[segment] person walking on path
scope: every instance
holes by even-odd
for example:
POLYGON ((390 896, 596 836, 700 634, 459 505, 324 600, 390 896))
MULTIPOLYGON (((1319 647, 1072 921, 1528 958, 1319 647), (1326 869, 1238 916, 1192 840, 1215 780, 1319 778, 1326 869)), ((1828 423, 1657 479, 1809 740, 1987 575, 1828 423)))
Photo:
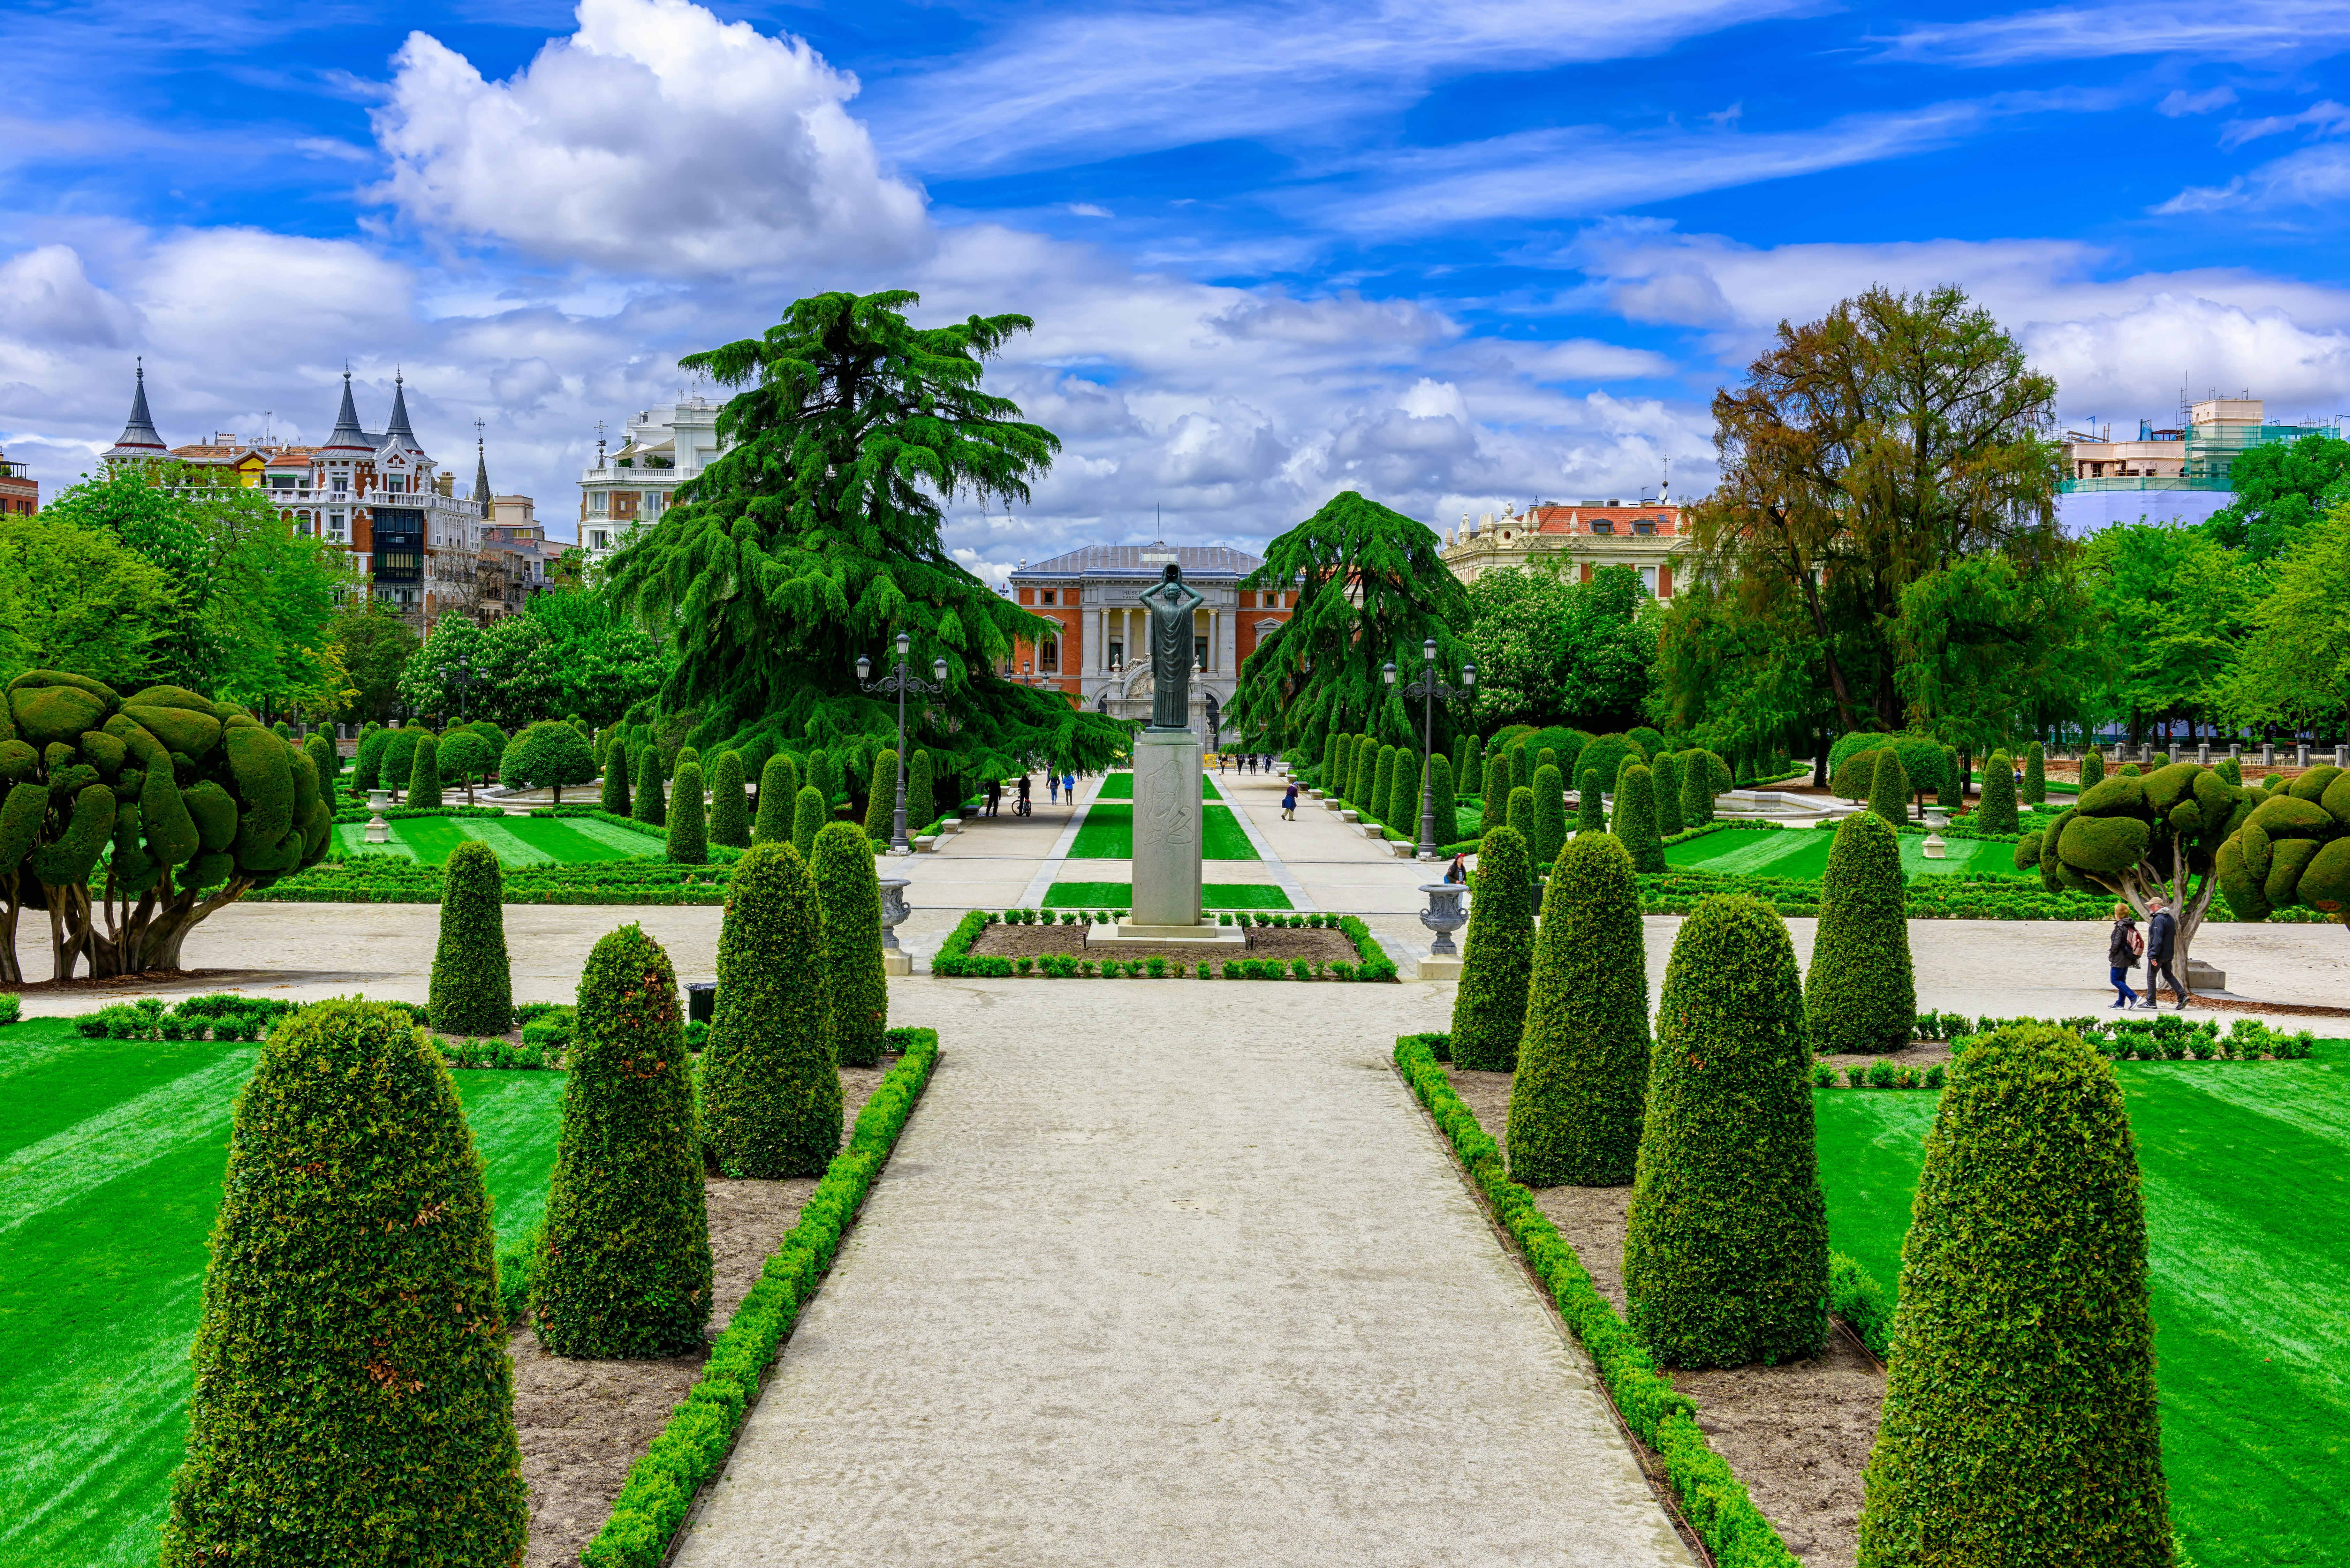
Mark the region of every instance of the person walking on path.
POLYGON ((1298 792, 1295 784, 1293 781, 1287 787, 1282 804, 1282 814, 1284 820, 1294 821, 1298 792))
POLYGON ((1003 790, 1001 779, 990 778, 987 786, 987 799, 985 814, 990 818, 998 816, 1003 790))
POLYGON ((1015 814, 1024 816, 1031 815, 1032 779, 1030 775, 1024 774, 1018 779, 1015 814))
POLYGON ((1468 872, 1465 863, 1465 852, 1457 852, 1443 878, 1444 882, 1451 884, 1465 884, 1468 879, 1468 872))
POLYGON ((1057 772, 1048 773, 1049 804, 1059 804, 1059 775, 1057 772))
POLYGON ((2116 903, 2113 909, 2108 954, 2110 981, 2117 990, 2117 1000, 2110 1005, 2114 1008, 2125 1008, 2137 1002, 2137 995, 2129 983, 2129 972, 2137 963, 2144 946, 2143 939, 2136 929, 2134 913, 2126 903, 2116 903))
POLYGON ((1063 781, 1063 795, 1066 803, 1074 805, 1075 792, 1076 787, 1076 774, 1073 771, 1069 771, 1065 774, 1063 781))
POLYGON ((2176 921, 2163 898, 2149 899, 2150 916, 2146 945, 2147 989, 2144 1007, 2152 1011, 2159 1006, 2159 981, 2167 980, 2178 999, 2177 1010, 2184 1011, 2189 995, 2172 970, 2176 928, 2176 921))

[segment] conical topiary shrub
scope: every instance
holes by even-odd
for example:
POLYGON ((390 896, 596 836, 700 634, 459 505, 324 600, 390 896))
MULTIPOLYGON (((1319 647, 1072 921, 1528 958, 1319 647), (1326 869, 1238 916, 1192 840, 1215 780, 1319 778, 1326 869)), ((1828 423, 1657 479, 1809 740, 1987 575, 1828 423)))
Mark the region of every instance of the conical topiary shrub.
POLYGON ((743 760, 739 752, 728 751, 718 755, 712 778, 709 831, 710 841, 729 847, 746 847, 750 841, 750 817, 743 760))
MULTIPOLYGON (((819 831, 830 823, 830 812, 816 785, 806 785, 801 788, 795 803, 789 842, 806 859, 813 856, 815 840, 819 831)), ((869 859, 871 851, 868 839, 866 851, 869 859)))
POLYGON ((1607 826, 1606 805, 1603 784, 1596 768, 1585 771, 1578 794, 1578 807, 1575 831, 1579 835, 1586 833, 1605 833, 1607 826))
POLYGON ((1326 733, 1319 765, 1319 775, 1325 786, 1336 776, 1336 766, 1342 748, 1340 734, 1335 731, 1326 733))
POLYGON ((1451 762, 1449 757, 1440 753, 1430 759, 1430 767, 1432 777, 1430 792, 1434 813, 1434 843, 1440 851, 1459 841, 1458 803, 1451 762))
MULTIPOLYGON (((844 1103, 830 1036, 831 977, 820 961, 820 921, 815 885, 802 858, 789 845, 760 845, 735 863, 717 952, 717 1006, 702 1057, 702 1123, 704 1137, 722 1170, 730 1176, 769 1179, 819 1176, 840 1149, 844 1103)), ((869 865, 870 846, 854 826, 847 828, 869 865)))
MULTIPOLYGON (((2095 746, 2090 746, 2084 751, 2080 764, 2078 794, 2084 795, 2105 777, 2106 770, 2101 750, 2095 746)), ((2241 781, 2240 764, 2230 782, 2241 786, 2241 781)), ((2230 758, 2227 762, 2233 764, 2237 759, 2230 758)))
POLYGON ((1531 842, 1534 833, 1534 792, 1529 785, 1516 785, 1510 794, 1504 825, 1528 842, 1531 854, 1531 842))
POLYGON ((634 820, 655 826, 665 826, 667 816, 663 778, 657 749, 648 745, 640 750, 634 785, 631 815, 634 820))
POLYGON ((1459 784, 1472 785, 1482 780, 1484 759, 1483 748, 1481 739, 1473 734, 1461 736, 1459 745, 1459 754, 1455 761, 1454 776, 1459 784))
POLYGON ((1547 883, 1506 1127, 1506 1153, 1511 1177, 1526 1186, 1621 1186, 1633 1179, 1640 1138, 1649 1054, 1643 928, 1636 877, 1625 847, 1609 834, 1580 834, 1567 847, 1547 883))
POLYGON ((907 791, 908 803, 907 809, 909 836, 924 832, 938 816, 933 796, 933 761, 928 750, 917 748, 912 753, 909 763, 907 791))
POLYGON ((706 865, 709 859, 705 818, 705 794, 700 765, 690 760, 679 768, 675 780, 675 795, 668 813, 665 857, 672 864, 706 865))
POLYGON ((662 947, 631 923, 607 935, 591 950, 579 982, 556 1158, 530 1298, 538 1340, 554 1355, 584 1358, 636 1358, 699 1350, 710 1312, 712 1267, 691 1083, 674 972, 662 947))
POLYGON ((1909 1038, 1916 1014, 1916 997, 1898 836, 1873 809, 1847 816, 1837 826, 1825 869, 1815 940, 1803 998, 1814 1048, 1822 1054, 1874 1053, 1900 1049, 1909 1038))
POLYGON ((303 740, 302 749, 311 759, 322 790, 330 805, 335 804, 336 786, 339 771, 339 758, 332 741, 325 733, 314 732, 303 740))
POLYGON ((404 805, 416 809, 440 809, 443 804, 438 764, 438 741, 432 734, 423 733, 419 736, 414 747, 404 805))
POLYGON ((1986 765, 1973 826, 1980 833, 2013 834, 2019 830, 2019 816, 2013 781, 2013 763, 2006 751, 1994 751, 1986 765))
POLYGON ((2125 1101, 2113 1067, 2070 1032, 2044 1024, 2002 1029, 1967 1053, 1942 1096, 1928 1139, 1902 1263, 1881 1424, 1866 1473, 1857 1559, 1864 1565, 1947 1563, 2049 1568, 2055 1564, 2162 1565, 2172 1563, 2172 1541, 2161 1455, 2141 1182, 2125 1101))
POLYGON ((1960 774, 1956 749, 1946 746, 1943 750, 1944 766, 1939 786, 1938 802, 1943 808, 1955 812, 1963 806, 1964 782, 1960 774))
POLYGON ((1825 1341, 1827 1266, 1825 1204, 1818 1182, 1803 1001, 1792 945, 1783 921, 1764 903, 1740 896, 1703 899, 1680 927, 1664 981, 1625 1246, 1624 1274, 1630 1322, 1660 1364, 1693 1368, 1783 1361, 1813 1355, 1825 1341))
POLYGON ((1416 843, 1419 834, 1421 774, 1416 754, 1409 749, 1398 749, 1389 774, 1389 795, 1383 819, 1389 827, 1389 839, 1416 843))
POLYGON ((1535 866, 1548 866, 1556 860, 1566 840, 1563 780, 1555 764, 1546 764, 1536 768, 1532 794, 1533 814, 1528 848, 1535 866))
POLYGON ((871 1066, 879 1061, 888 1023, 888 987, 884 967, 879 882, 869 844, 852 824, 830 824, 813 835, 812 876, 821 917, 821 967, 829 986, 831 1037, 835 1058, 841 1066, 871 1066))
POLYGON ((1375 763, 1369 798, 1365 809, 1371 819, 1384 821, 1389 808, 1397 747, 1382 745, 1378 750, 1375 763))
POLYGON ((602 767, 600 806, 604 812, 627 817, 631 813, 631 795, 629 774, 629 750, 624 737, 617 733, 608 741, 602 767))
POLYGON ((1666 859, 1657 826, 1652 774, 1648 767, 1635 763, 1626 768, 1621 777, 1611 833, 1623 843, 1637 871, 1652 873, 1666 870, 1666 859))
POLYGON ((796 769, 789 754, 778 753, 767 759, 761 774, 758 806, 752 839, 754 844, 790 842, 798 788, 796 769))
POLYGON ((418 1029, 383 1006, 336 999, 313 1003, 275 1027, 236 1105, 224 1196, 210 1238, 185 1459, 172 1478, 161 1562, 169 1568, 332 1563, 382 1568, 503 1568, 522 1560, 529 1510, 512 1416, 512 1375, 496 1291, 491 1207, 483 1171, 448 1071, 418 1029))
POLYGON ((1468 1069, 1505 1072, 1513 1069, 1525 1015, 1534 937, 1532 879, 1527 844, 1520 832, 1505 826, 1486 836, 1481 845, 1462 970, 1451 1022, 1451 1051, 1456 1065, 1468 1069))
POLYGON ((2045 777, 2045 752, 2042 743, 2035 740, 2026 748, 2023 769, 2024 774, 2021 802, 2035 805, 2044 804, 2047 795, 2045 777))
POLYGON ((1899 824, 1907 820, 1909 790, 1907 774, 1893 746, 1887 745, 1877 752, 1867 807, 1868 812, 1889 823, 1899 824))
POLYGON ((1650 767, 1658 830, 1660 838, 1671 838, 1686 829, 1681 807, 1682 778, 1681 760, 1677 753, 1661 753, 1652 761, 1650 767))
POLYGON ((1479 827, 1479 838, 1497 827, 1506 825, 1508 803, 1510 790, 1508 760, 1505 755, 1489 754, 1484 763, 1479 827))
MULTIPOLYGON (((390 732, 390 738, 381 757, 382 786, 400 792, 405 792, 411 783, 414 752, 420 737, 424 732, 415 727, 404 726, 390 732)), ((407 804, 403 798, 398 804, 407 804)))
POLYGON ((1353 767, 1353 776, 1346 804, 1360 812, 1370 810, 1374 785, 1377 778, 1379 745, 1367 734, 1358 738, 1353 767))
POLYGON ((452 849, 445 862, 438 942, 430 973, 428 1015, 435 1031, 454 1034, 504 1034, 514 1023, 508 952, 503 927, 503 881, 501 866, 488 844, 470 840, 452 849))
POLYGON ((393 732, 370 724, 362 733, 354 762, 352 789, 362 796, 373 789, 391 787, 393 781, 382 777, 382 763, 393 732))
POLYGON ((864 829, 868 839, 894 842, 899 757, 895 749, 884 749, 877 754, 871 773, 864 829))

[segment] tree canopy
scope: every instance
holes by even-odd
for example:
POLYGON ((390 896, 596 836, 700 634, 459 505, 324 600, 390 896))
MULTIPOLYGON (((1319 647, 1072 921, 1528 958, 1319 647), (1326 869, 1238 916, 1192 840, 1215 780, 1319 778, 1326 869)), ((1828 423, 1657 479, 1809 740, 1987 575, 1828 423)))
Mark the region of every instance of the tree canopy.
POLYGON ((2204 522, 2200 528, 2220 545, 2242 551, 2249 560, 2264 561, 2282 554, 2304 530, 2329 509, 2350 502, 2350 443, 2331 435, 2309 434, 2289 442, 2264 442, 2244 450, 2231 461, 2229 476, 2234 500, 2204 522))
POLYGON ((0 682, 30 669, 63 669, 81 672, 111 686, 135 689, 146 682, 157 662, 157 645, 170 634, 180 613, 179 597, 170 576, 109 530, 87 528, 47 513, 30 515, 0 514, 0 682))
POLYGON ((678 656, 659 697, 667 709, 696 716, 689 741, 704 749, 756 728, 816 746, 895 729, 895 704, 859 691, 854 667, 860 654, 889 664, 895 633, 910 634, 914 670, 947 660, 946 691, 910 711, 910 729, 929 749, 953 752, 985 769, 1036 761, 1102 766, 1124 742, 1123 724, 1071 709, 1065 696, 1006 682, 996 672, 1016 639, 1038 639, 1052 624, 1003 598, 950 556, 940 535, 944 504, 957 498, 1023 502, 1060 446, 1050 431, 1021 421, 1016 404, 981 389, 984 360, 1031 320, 1011 314, 919 329, 901 313, 920 299, 906 290, 858 296, 835 292, 796 301, 767 333, 687 357, 681 363, 740 390, 721 411, 717 431, 726 452, 680 492, 680 500, 610 561, 608 583, 615 607, 653 630, 678 656))
POLYGON ((1467 627, 1465 639, 1478 670, 1474 710, 1481 727, 1570 718, 1594 732, 1626 729, 1640 722, 1657 656, 1659 606, 1630 566, 1600 566, 1586 584, 1567 577, 1563 556, 1539 559, 1528 568, 1484 573, 1466 587, 1467 627))

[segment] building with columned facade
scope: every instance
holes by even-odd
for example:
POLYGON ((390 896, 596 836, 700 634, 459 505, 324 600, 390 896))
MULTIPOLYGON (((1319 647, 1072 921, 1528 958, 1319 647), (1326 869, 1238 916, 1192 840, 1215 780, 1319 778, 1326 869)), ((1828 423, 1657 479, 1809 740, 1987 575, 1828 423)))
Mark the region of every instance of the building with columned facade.
POLYGON ((1686 580, 1691 543, 1681 532, 1680 507, 1659 501, 1630 505, 1614 501, 1533 504, 1521 514, 1512 504, 1499 515, 1487 512, 1473 524, 1465 512, 1459 531, 1448 531, 1441 557, 1464 585, 1489 571, 1525 566, 1540 560, 1560 558, 1578 580, 1588 582, 1596 567, 1620 565, 1633 567, 1652 597, 1670 599, 1677 577, 1686 580))
POLYGON ((582 472, 577 536, 579 548, 589 562, 599 560, 625 542, 636 528, 652 524, 671 504, 678 488, 715 461, 722 450, 715 429, 721 405, 695 395, 669 408, 641 410, 625 425, 625 440, 608 456, 599 439, 597 466, 582 472))
POLYGON ((1236 690, 1241 665, 1263 638, 1293 614, 1297 596, 1294 590, 1243 589, 1239 584, 1263 565, 1261 557, 1229 546, 1170 545, 1162 542, 1150 545, 1087 545, 1011 572, 1006 591, 1023 607, 1056 623, 1060 630, 1036 643, 1018 642, 1009 676, 1061 691, 1075 704, 1121 718, 1147 720, 1151 716, 1152 685, 1148 659, 1147 614, 1139 596, 1160 580, 1165 565, 1180 565, 1184 581, 1205 599, 1194 613, 1196 669, 1190 692, 1196 732, 1207 738, 1210 698, 1219 713, 1236 690))

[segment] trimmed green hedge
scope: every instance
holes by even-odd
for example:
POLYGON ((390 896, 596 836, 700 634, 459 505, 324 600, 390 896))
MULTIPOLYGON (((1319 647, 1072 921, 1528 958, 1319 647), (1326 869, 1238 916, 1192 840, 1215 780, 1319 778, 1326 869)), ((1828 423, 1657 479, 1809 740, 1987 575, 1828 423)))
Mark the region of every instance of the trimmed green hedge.
POLYGON ((751 841, 751 821, 743 758, 738 751, 722 752, 714 764, 712 778, 712 799, 707 836, 712 843, 736 848, 747 848, 751 841))
MULTIPOLYGON (((1916 1012, 1914 972, 1907 927, 1898 836, 1873 808, 1844 818, 1837 826, 1822 884, 1819 923, 1804 992, 1804 1009, 1814 1045, 1822 1054, 1895 1051, 1906 1045, 1916 1012)), ((1888 749, 1878 753, 1880 773, 1900 766, 1888 749)))
POLYGON ((675 777, 676 797, 671 808, 667 824, 665 857, 674 865, 706 866, 710 858, 706 829, 704 781, 698 762, 689 761, 680 765, 675 777))
MULTIPOLYGON (((1159 958, 1079 960, 1069 954, 1015 959, 1000 955, 972 956, 968 950, 986 926, 998 919, 992 911, 968 911, 931 961, 932 974, 980 978, 1195 978, 1316 980, 1326 966, 1331 978, 1345 981, 1394 981, 1399 971, 1362 920, 1357 917, 1239 910, 1220 915, 1219 923, 1257 924, 1336 929, 1352 942, 1359 961, 1322 964, 1303 960, 1201 960, 1193 963, 1159 958)), ((1009 923, 1035 924, 1039 911, 1015 909, 1003 913, 1009 923)), ((1044 923, 1052 924, 1054 916, 1086 917, 1088 911, 1043 910, 1044 923)), ((1094 923, 1106 923, 1127 911, 1090 911, 1094 923)))
MULTIPOLYGON (((749 852, 738 867, 717 947, 717 1006, 702 1063, 702 1135, 721 1169, 728 1176, 772 1179, 820 1174, 839 1147, 843 1100, 831 1044, 831 984, 822 961, 816 887, 798 852, 786 844, 764 844, 749 852)), ((862 837, 854 825, 838 826, 862 853, 862 837)))
POLYGON ((1643 931, 1635 877, 1627 853, 1611 835, 1579 835, 1568 846, 1546 887, 1507 1126, 1507 1154, 1512 1178, 1528 1186, 1617 1186, 1633 1180, 1642 1126, 1650 1044, 1643 931))
POLYGON ((856 825, 835 822, 814 835, 811 870, 821 925, 818 967, 828 984, 831 1034, 835 1057, 841 1065, 868 1066, 878 1063, 888 1023, 889 1000, 880 917, 881 904, 878 876, 868 844, 856 825))
POLYGON ((1525 838, 1507 826, 1487 836, 1480 851, 1477 877, 1471 898, 1463 971, 1456 993, 1451 1031, 1457 1060, 1466 1068, 1508 1072, 1514 1067, 1525 1018, 1534 936, 1531 868, 1525 838))
POLYGON ((503 1033, 510 1025, 513 1012, 509 960, 503 925, 503 876, 495 853, 485 844, 470 840, 452 850, 445 866, 438 943, 430 972, 428 1012, 435 1029, 451 1034, 503 1033))
POLYGON ((1752 1500, 1725 1460, 1713 1450, 1697 1424, 1695 1403, 1659 1375, 1647 1350, 1596 1288, 1575 1251, 1541 1211, 1530 1191, 1507 1177, 1499 1147, 1456 1096, 1432 1053, 1428 1035, 1399 1037, 1394 1056, 1399 1071, 1448 1139, 1464 1168, 1555 1303, 1564 1320, 1588 1354, 1626 1427, 1663 1459, 1668 1480, 1689 1521, 1712 1555, 1717 1568, 1801 1568, 1752 1500))
POLYGON ((889 1032, 889 1044, 905 1054, 878 1086, 858 1118, 848 1147, 831 1160, 794 1228, 763 1266, 760 1276, 713 1344, 700 1377, 664 1429, 631 1468, 608 1520, 581 1553, 585 1568, 660 1568, 700 1486, 713 1479, 731 1450, 735 1433, 805 1303, 813 1296, 872 1183, 881 1171, 934 1066, 939 1049, 936 1031, 898 1028, 889 1032))

